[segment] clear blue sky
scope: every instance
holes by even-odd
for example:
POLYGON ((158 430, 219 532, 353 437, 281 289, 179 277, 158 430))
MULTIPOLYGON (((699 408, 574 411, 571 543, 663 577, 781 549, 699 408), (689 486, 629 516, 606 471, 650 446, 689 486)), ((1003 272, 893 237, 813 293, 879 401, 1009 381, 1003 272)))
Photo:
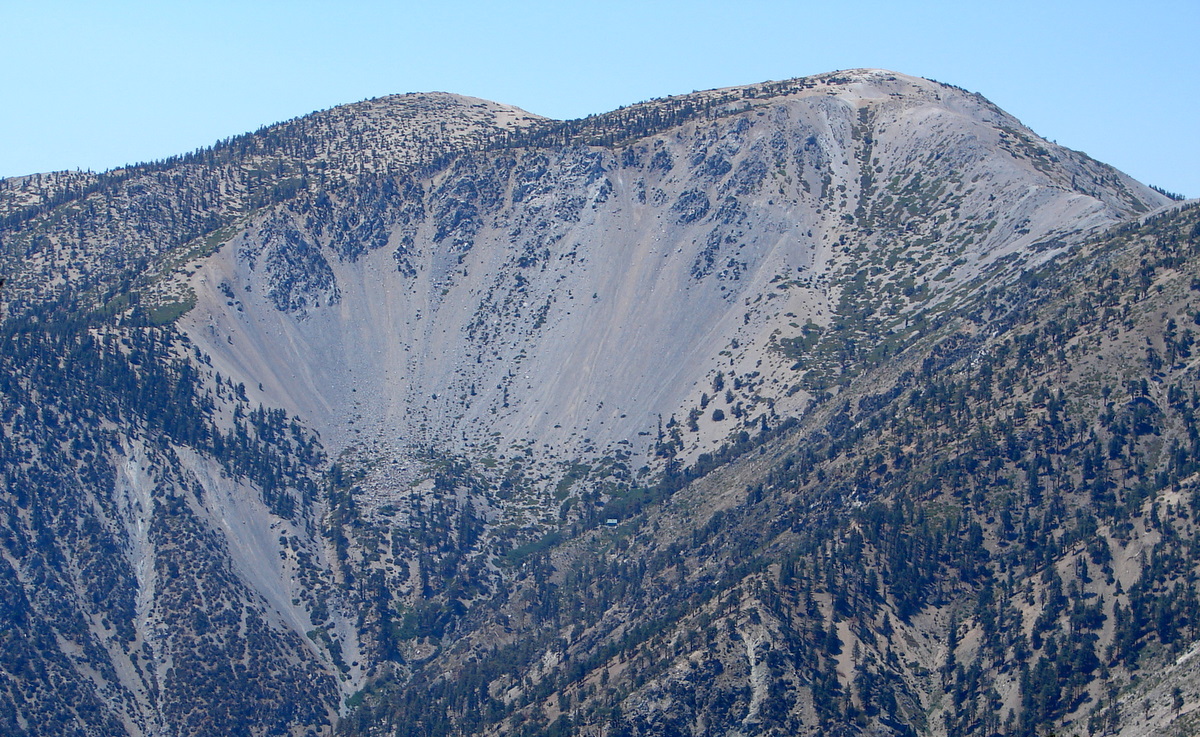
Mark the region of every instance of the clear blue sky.
POLYGON ((74 2, 69 0, 0 0, 0 176, 76 168, 100 170, 180 153, 268 124, 332 106, 391 93, 440 90, 493 99, 556 118, 580 117, 653 97, 857 67, 879 67, 932 78, 982 93, 1044 136, 1112 164, 1143 181, 1191 196, 1200 196, 1200 0, 1091 0, 818 3, 775 0, 566 3, 485 1, 432 3, 361 1, 208 0, 74 2))

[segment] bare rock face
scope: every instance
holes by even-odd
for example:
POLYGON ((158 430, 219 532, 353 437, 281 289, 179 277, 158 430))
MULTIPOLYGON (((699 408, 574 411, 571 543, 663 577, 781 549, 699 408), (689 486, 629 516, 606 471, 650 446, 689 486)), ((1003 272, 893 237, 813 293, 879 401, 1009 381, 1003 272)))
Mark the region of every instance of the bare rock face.
MULTIPOLYGON (((761 588, 738 590, 738 603, 696 596, 689 614, 701 629, 727 620, 716 650, 639 680, 629 658, 613 642, 649 642, 630 590, 603 592, 626 621, 600 629, 561 627, 536 659, 519 643, 562 621, 545 588, 566 584, 549 560, 663 584, 606 557, 630 544, 622 530, 686 484, 749 448, 764 448, 799 422, 822 423, 835 436, 842 397, 891 384, 929 337, 966 303, 982 314, 1011 310, 1025 275, 1070 255, 1098 232, 1168 205, 1168 199, 1107 166, 1040 138, 976 94, 903 74, 866 69, 651 101, 580 121, 553 122, 511 107, 442 93, 382 98, 305 116, 179 159, 97 175, 7 179, 0 190, 8 368, 2 417, 4 473, 17 494, 3 500, 6 525, 1 583, 10 615, 0 631, 9 679, 0 730, 34 734, 330 733, 339 718, 362 713, 364 693, 417 693, 506 649, 521 677, 491 675, 481 691, 499 716, 436 725, 444 733, 518 732, 518 724, 563 716, 572 700, 606 711, 589 722, 656 735, 719 722, 722 734, 754 734, 782 724, 779 672, 810 696, 790 714, 809 727, 833 709, 806 668, 826 668, 822 679, 859 666, 833 640, 869 644, 831 613, 830 625, 797 633, 778 611, 734 621, 728 611, 775 607, 761 588), (584 680, 556 682, 574 658, 591 658, 584 680), (601 697, 598 662, 623 695, 601 697)), ((678 509, 654 512, 663 537, 636 543, 664 560, 679 591, 718 584, 678 559, 682 535, 697 543, 753 525, 733 498, 774 471, 754 466, 694 486, 681 499, 717 522, 692 524, 678 509)), ((926 665, 947 627, 946 609, 929 610, 926 623, 895 601, 908 655, 926 665)), ((930 707, 920 668, 907 671, 888 718, 908 719, 930 707)), ((980 318, 964 348, 931 353, 927 366, 952 365, 999 327, 980 318)), ((858 408, 887 407, 902 394, 884 391, 856 400, 858 408)), ((699 562, 728 573, 739 564, 728 557, 699 562)), ((879 734, 906 733, 887 719, 870 722, 879 734)), ((735 582, 785 576, 759 569, 735 582)), ((342 728, 370 732, 371 724, 343 720, 342 728)))
POLYGON ((362 442, 498 456, 519 445, 544 458, 568 461, 626 446, 638 465, 653 457, 661 426, 678 429, 675 453, 690 461, 737 433, 801 412, 816 391, 838 384, 842 366, 795 369, 786 346, 809 340, 860 341, 862 353, 917 319, 998 259, 1038 260, 1059 252, 1079 233, 1159 206, 1164 198, 1101 164, 1041 140, 976 95, 888 72, 862 71, 804 81, 767 96, 754 87, 723 91, 704 113, 613 147, 519 145, 464 155, 419 177, 361 178, 356 186, 304 196, 255 218, 192 278, 199 302, 182 326, 225 374, 263 388, 254 400, 286 408, 316 425, 331 450, 362 442))

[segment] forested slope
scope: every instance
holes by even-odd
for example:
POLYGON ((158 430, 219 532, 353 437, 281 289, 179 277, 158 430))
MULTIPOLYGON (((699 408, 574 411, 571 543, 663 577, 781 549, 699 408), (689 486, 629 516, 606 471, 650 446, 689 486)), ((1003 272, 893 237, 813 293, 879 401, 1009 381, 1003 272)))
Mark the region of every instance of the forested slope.
POLYGON ((746 438, 732 460, 677 492, 669 484, 650 491, 664 500, 614 528, 596 530, 522 561, 517 586, 495 602, 500 615, 480 614, 471 633, 417 670, 416 680, 377 684, 365 695, 366 710, 343 725, 344 733, 408 733, 424 726, 449 733, 762 734, 1170 734, 1187 732, 1200 697, 1192 655, 1200 633, 1200 602, 1196 595, 1200 396, 1194 342, 1200 319, 1200 209, 1188 206, 1106 234, 1005 286, 962 295, 938 317, 927 335, 885 367, 868 372, 781 437, 746 438))

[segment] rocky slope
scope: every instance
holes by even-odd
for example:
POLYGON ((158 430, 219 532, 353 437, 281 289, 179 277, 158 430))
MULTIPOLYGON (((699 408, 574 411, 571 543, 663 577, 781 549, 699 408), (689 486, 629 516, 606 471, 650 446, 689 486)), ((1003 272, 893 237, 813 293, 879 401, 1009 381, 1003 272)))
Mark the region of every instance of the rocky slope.
MULTIPOLYGON (((302 415, 336 446, 395 438, 461 452, 528 445, 567 460, 656 432, 658 418, 683 422, 690 409, 699 409, 718 372, 728 375, 732 400, 717 401, 728 413, 742 405, 726 426, 707 423, 681 443, 688 459, 725 438, 732 424, 753 425, 803 408, 809 392, 787 395, 796 374, 771 344, 803 336, 792 324, 827 329, 843 300, 862 300, 861 338, 896 331, 997 259, 1063 247, 1064 234, 1109 223, 1162 204, 1165 198, 1078 154, 1037 141, 1015 121, 971 95, 895 74, 865 72, 786 86, 761 100, 755 87, 728 92, 702 115, 614 148, 574 145, 545 148, 521 144, 462 156, 423 177, 365 181, 352 190, 309 192, 250 221, 190 282, 201 299, 180 326, 225 373, 265 387, 253 399, 302 415)), ((836 382, 841 367, 818 366, 824 382, 836 382)), ((640 462, 652 444, 644 439, 629 449, 640 462)), ((607 126, 631 127, 618 115, 607 126)))
MULTIPOLYGON (((818 730, 953 734, 1032 733, 1049 725, 1161 726, 1191 703, 1175 683, 1131 685, 1140 668, 1176 653, 1196 620, 1185 611, 1153 636, 1131 628, 1154 549, 1180 556, 1190 518, 1143 513, 1187 501, 1191 368, 1178 346, 1189 333, 1194 209, 1111 230, 1170 203, 1164 196, 1087 157, 1043 140, 976 94, 888 71, 860 70, 651 101, 580 121, 554 122, 494 103, 442 94, 382 98, 300 118, 170 161, 113 172, 4 179, 0 188, 5 287, 3 436, 5 729, 16 734, 153 734, 357 732, 730 734, 818 730), (1100 603, 1102 665, 1061 672, 1059 653, 1081 624, 1057 602, 1100 603), (1096 584, 1071 556, 1103 539, 1115 571, 1096 584), (1102 469, 1116 500, 1087 514, 1083 489, 1102 469), (1016 616, 1037 645, 987 639, 1016 616), (1170 692, 1175 714, 1151 705, 1135 720, 1130 698, 1145 692, 1148 705, 1170 692), (983 366, 1007 386, 963 395, 983 366), (1052 663, 1069 694, 1041 686, 1052 663)), ((1155 586, 1187 579, 1180 561, 1155 586)))

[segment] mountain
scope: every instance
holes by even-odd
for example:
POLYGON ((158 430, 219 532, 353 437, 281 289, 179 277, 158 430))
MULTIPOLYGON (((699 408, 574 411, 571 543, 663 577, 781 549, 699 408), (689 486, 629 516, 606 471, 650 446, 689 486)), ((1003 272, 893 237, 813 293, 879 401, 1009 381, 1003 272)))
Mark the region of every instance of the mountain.
POLYGON ((440 93, 387 97, 316 113, 170 160, 100 174, 66 173, 0 180, 0 251, 4 252, 0 445, 4 477, 0 625, 0 724, 11 734, 1044 734, 1153 734, 1189 728, 1200 685, 1191 657, 1200 625, 1193 523, 1200 440, 1195 431, 1198 212, 1082 154, 1043 140, 977 94, 883 70, 855 70, 655 100, 577 121, 553 121, 496 103, 440 93))

